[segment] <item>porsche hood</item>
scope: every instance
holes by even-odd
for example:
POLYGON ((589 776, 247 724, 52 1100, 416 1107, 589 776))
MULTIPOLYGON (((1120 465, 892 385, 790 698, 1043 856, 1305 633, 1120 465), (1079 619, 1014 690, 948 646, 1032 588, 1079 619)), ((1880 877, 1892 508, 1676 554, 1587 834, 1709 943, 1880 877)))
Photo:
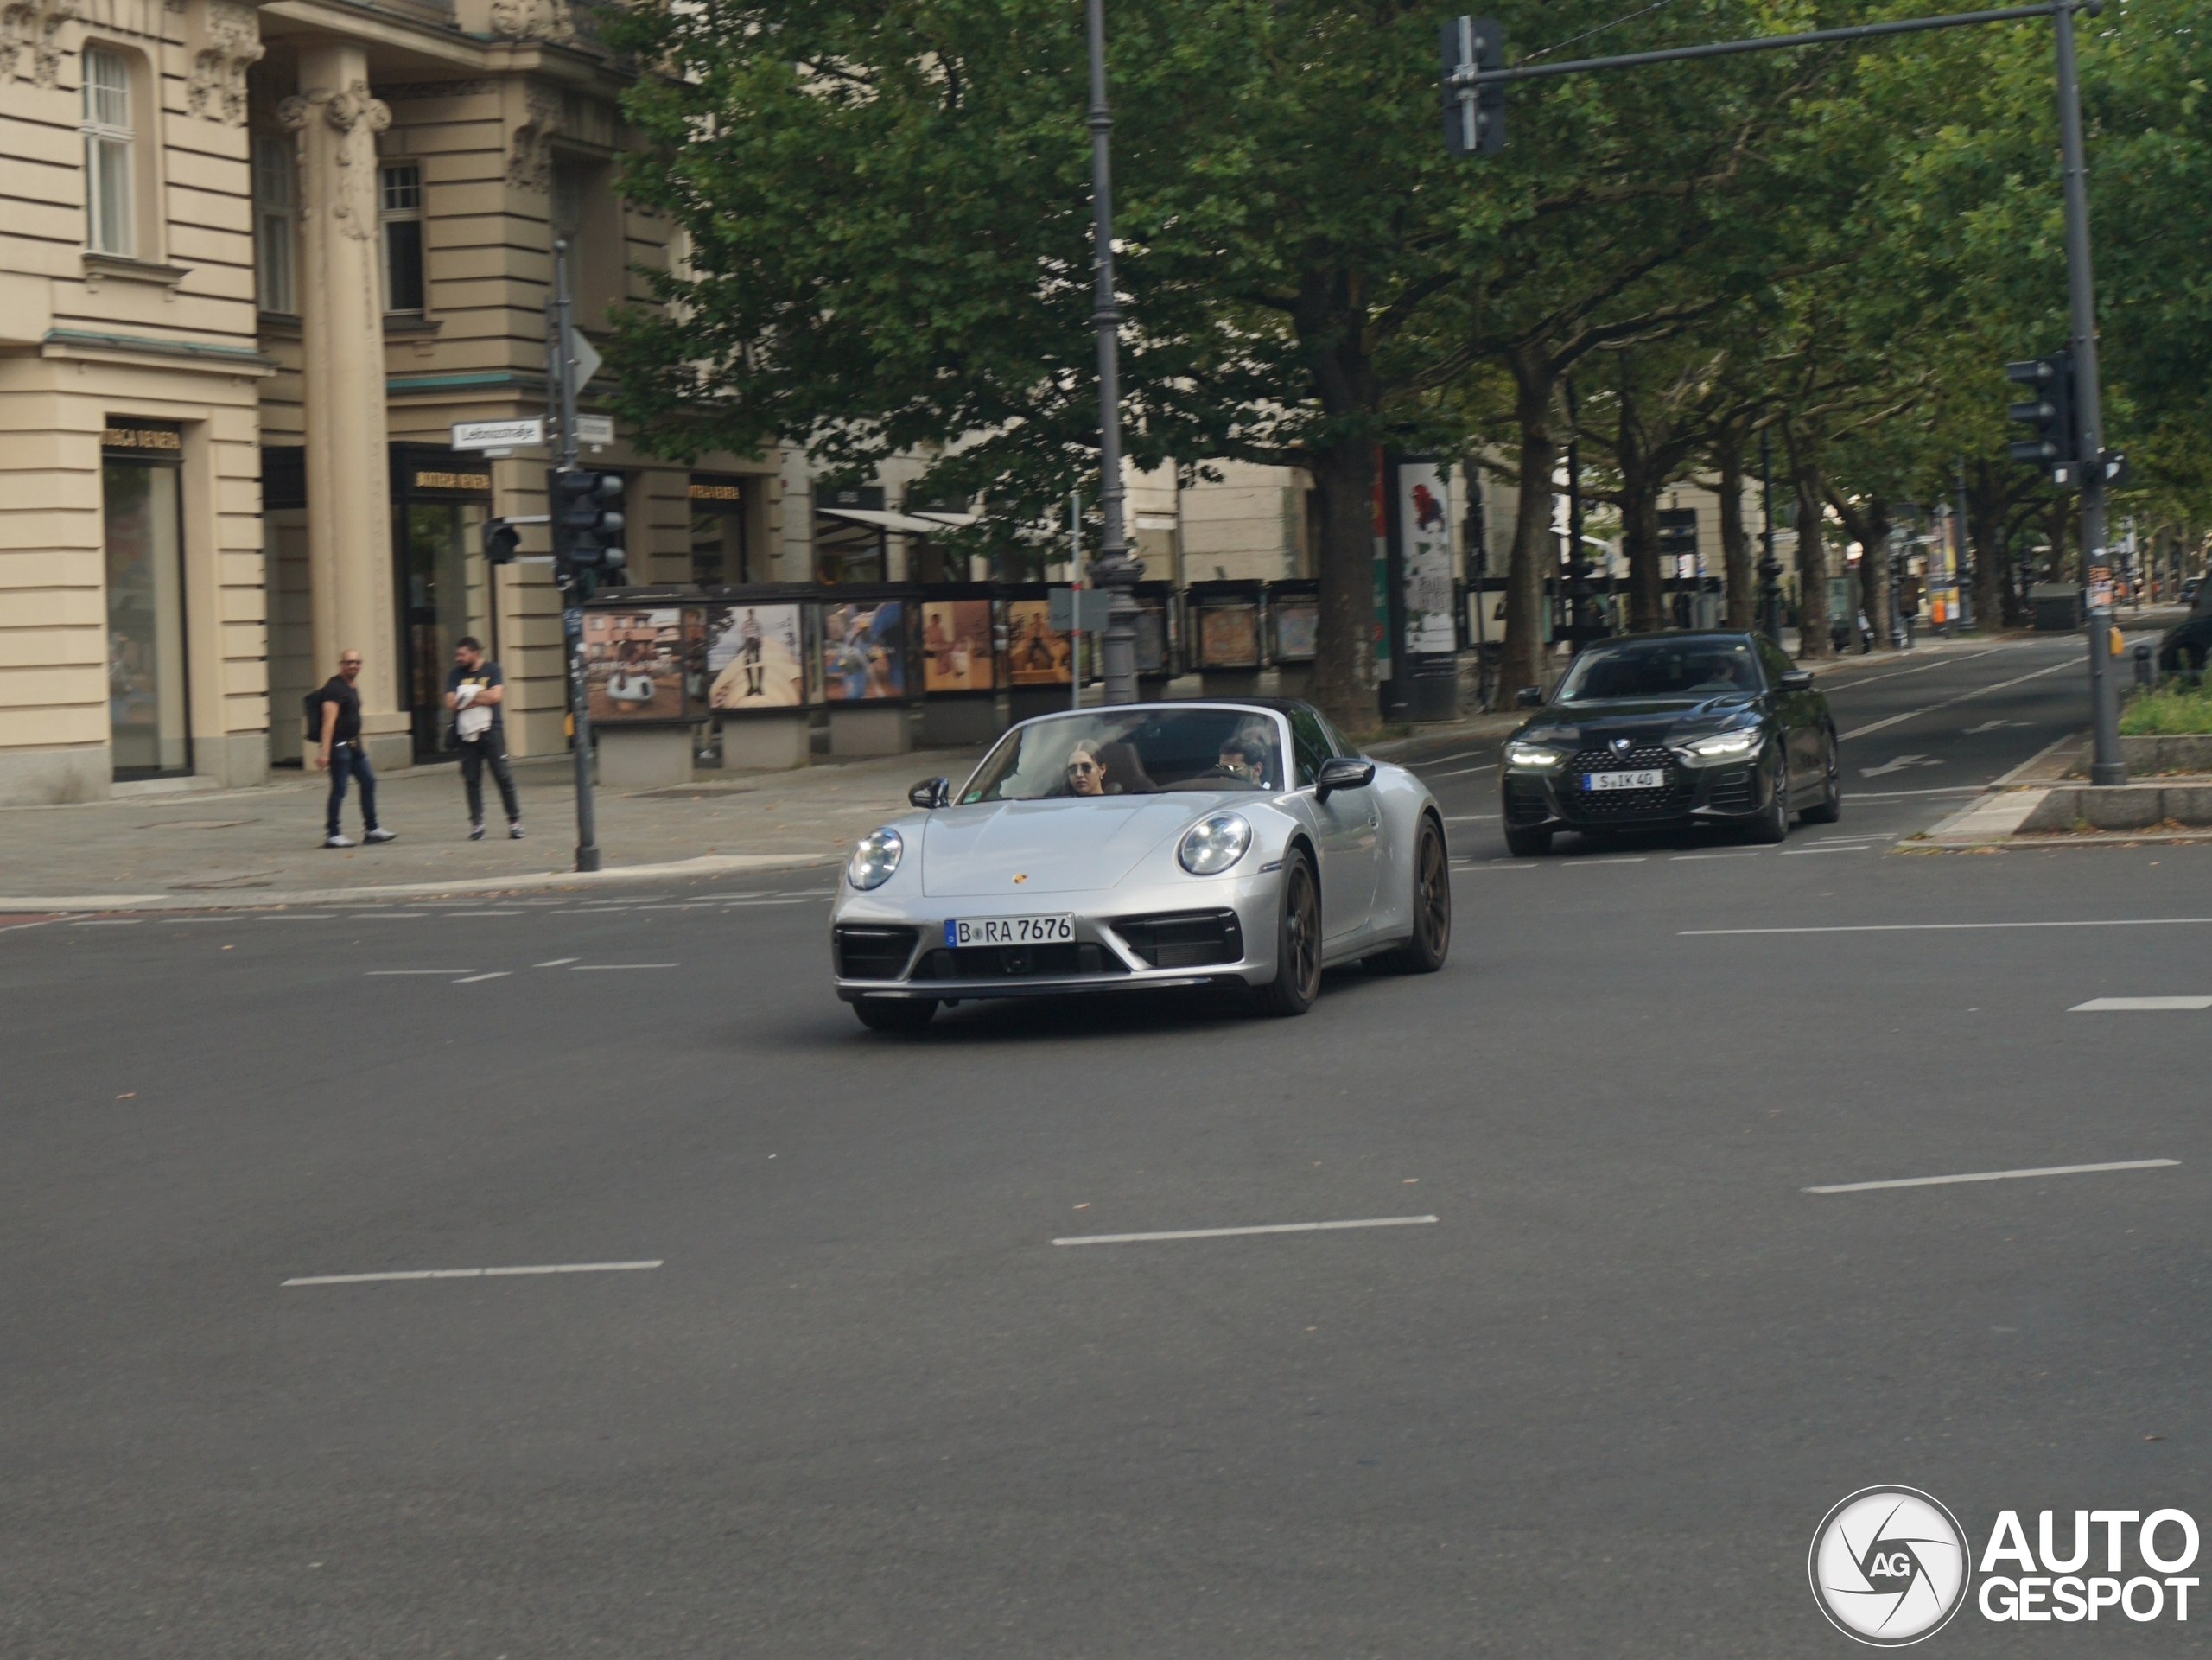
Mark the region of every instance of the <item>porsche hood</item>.
POLYGON ((1124 879, 1143 857, 1194 819, 1228 798, 1211 792, 1177 792, 1173 794, 1060 798, 985 804, 940 811, 929 817, 922 840, 922 887, 929 897, 993 896, 1001 898, 1109 887, 1124 879))

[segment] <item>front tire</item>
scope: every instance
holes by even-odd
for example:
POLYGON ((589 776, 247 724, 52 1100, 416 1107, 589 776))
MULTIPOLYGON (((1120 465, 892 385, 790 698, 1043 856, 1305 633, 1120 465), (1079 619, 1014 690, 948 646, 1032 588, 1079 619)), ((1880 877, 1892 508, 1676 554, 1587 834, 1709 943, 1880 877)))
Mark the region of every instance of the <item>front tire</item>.
POLYGON ((1452 925, 1452 900, 1448 856, 1440 827, 1433 818, 1424 816, 1417 841, 1412 895, 1413 934, 1405 944, 1381 955, 1380 963, 1389 972, 1430 973, 1441 969, 1448 953, 1452 925))
POLYGON ((1553 831, 1547 828, 1527 828, 1507 825, 1504 830, 1504 838, 1509 853, 1513 856, 1524 858, 1543 856, 1550 851, 1553 831))
POLYGON ((873 1031, 889 1033, 915 1033, 928 1027, 938 1009, 937 999, 861 998, 852 1004, 854 1012, 863 1026, 873 1031))
POLYGON ((1761 844, 1778 844, 1786 839, 1790 824, 1789 786, 1786 753, 1777 753, 1776 773, 1767 809, 1758 816, 1746 829, 1745 836, 1748 841, 1761 844))
POLYGON ((1256 1001, 1261 1012, 1273 1017, 1297 1016, 1307 1012, 1319 994, 1321 970, 1321 919, 1319 892, 1312 861, 1305 852, 1294 849, 1287 856, 1282 875, 1278 932, 1278 966, 1275 980, 1257 989, 1256 1001))
POLYGON ((1802 811, 1800 819, 1806 824, 1833 824, 1840 821, 1841 799, 1840 754, 1834 734, 1831 732, 1826 735, 1823 750, 1823 795, 1821 803, 1802 811))

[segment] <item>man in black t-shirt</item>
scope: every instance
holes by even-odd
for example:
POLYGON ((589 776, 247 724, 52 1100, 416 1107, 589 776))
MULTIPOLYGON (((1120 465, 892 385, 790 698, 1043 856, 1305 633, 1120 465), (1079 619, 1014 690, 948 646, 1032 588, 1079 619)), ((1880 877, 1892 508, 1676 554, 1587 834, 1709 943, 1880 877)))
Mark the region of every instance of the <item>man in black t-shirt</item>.
POLYGON ((326 848, 350 848, 355 844, 341 834, 340 817, 349 779, 359 779, 365 841, 372 844, 394 841, 397 834, 378 827, 375 799, 376 779, 361 741, 360 700, 355 684, 364 663, 359 651, 350 647, 340 653, 339 671, 321 689, 320 741, 315 765, 329 772, 331 782, 326 816, 326 848))
POLYGON ((509 821, 511 839, 524 838, 518 801, 505 749, 503 717, 504 676, 499 664, 486 659, 478 639, 465 636, 456 644, 454 665, 449 674, 444 705, 454 713, 454 728, 470 821, 469 838, 475 841, 483 838, 482 772, 489 764, 509 821))

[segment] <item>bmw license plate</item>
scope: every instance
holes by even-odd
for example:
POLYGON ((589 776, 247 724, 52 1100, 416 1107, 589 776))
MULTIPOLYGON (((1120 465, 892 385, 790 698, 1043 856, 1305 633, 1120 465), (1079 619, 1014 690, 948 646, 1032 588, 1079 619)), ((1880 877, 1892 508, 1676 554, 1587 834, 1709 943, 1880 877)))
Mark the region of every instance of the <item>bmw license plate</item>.
POLYGON ((1590 773, 1583 775, 1583 788, 1587 792, 1655 790, 1665 788, 1665 773, 1660 769, 1590 773))
POLYGON ((1076 938, 1072 914, 1060 914, 945 920, 944 944, 949 948, 998 945, 1020 945, 1071 942, 1076 938))

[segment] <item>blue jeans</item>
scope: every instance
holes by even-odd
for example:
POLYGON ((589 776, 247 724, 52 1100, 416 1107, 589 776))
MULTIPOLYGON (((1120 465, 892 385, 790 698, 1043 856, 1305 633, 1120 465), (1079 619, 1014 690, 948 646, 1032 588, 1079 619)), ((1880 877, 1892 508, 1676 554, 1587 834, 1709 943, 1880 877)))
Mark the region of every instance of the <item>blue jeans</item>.
POLYGON ((350 777, 358 777, 360 786, 360 798, 365 830, 373 830, 378 828, 375 802, 376 779, 365 751, 359 743, 338 742, 333 745, 329 766, 330 787, 327 814, 327 835, 334 836, 340 833, 340 813, 350 777))

